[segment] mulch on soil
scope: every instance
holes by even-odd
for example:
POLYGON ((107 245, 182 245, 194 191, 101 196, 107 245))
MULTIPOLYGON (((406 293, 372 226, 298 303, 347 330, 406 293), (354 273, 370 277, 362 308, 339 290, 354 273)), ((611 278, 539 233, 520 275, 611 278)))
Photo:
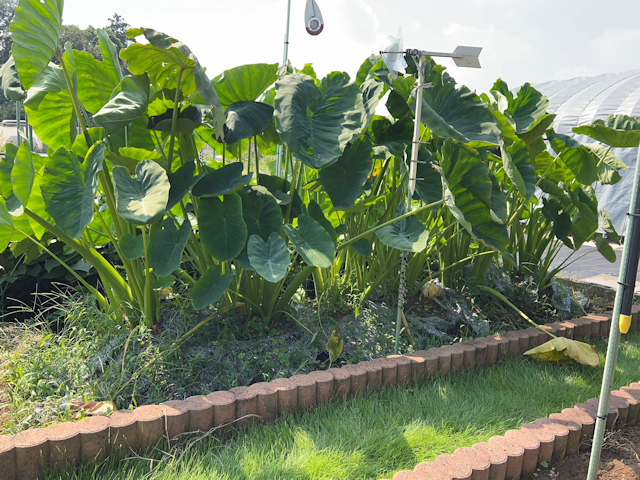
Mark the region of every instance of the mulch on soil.
MULTIPOLYGON (((634 426, 611 432, 607 432, 598 473, 598 480, 640 480, 640 426, 634 426)), ((587 476, 590 457, 590 447, 582 444, 581 449, 586 451, 567 457, 563 463, 537 473, 536 480, 584 480, 587 476)))

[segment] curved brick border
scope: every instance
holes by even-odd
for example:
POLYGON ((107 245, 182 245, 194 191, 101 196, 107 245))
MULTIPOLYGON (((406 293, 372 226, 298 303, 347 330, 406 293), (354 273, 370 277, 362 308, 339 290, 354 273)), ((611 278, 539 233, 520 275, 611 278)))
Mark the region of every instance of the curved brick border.
MULTIPOLYGON (((392 480, 515 480, 532 478, 538 467, 560 462, 568 455, 578 453, 581 442, 590 440, 593 434, 598 399, 596 398, 563 411, 524 425, 518 429, 509 430, 504 435, 491 437, 488 442, 477 443, 471 447, 458 448, 453 455, 441 455, 432 462, 422 462, 412 470, 403 470, 393 475, 392 480)), ((611 393, 611 405, 607 421, 607 428, 633 426, 638 422, 640 406, 640 382, 636 382, 611 393)))
MULTIPOLYGON (((107 417, 89 417, 74 423, 59 424, 47 428, 26 430, 15 435, 0 435, 0 471, 4 480, 41 478, 44 466, 77 465, 81 462, 104 458, 109 455, 123 456, 155 445, 163 439, 175 439, 184 433, 216 429, 221 432, 255 421, 268 422, 280 415, 308 411, 317 405, 326 403, 334 396, 344 399, 380 388, 384 385, 401 386, 414 382, 422 382, 438 373, 445 374, 469 368, 491 366, 502 359, 515 356, 546 341, 546 334, 534 328, 530 328, 415 352, 410 355, 397 355, 287 378, 190 397, 181 401, 170 401, 157 405, 141 406, 132 411, 118 411, 107 417)), ((593 430, 596 404, 592 401, 492 439, 486 443, 456 450, 455 454, 441 456, 434 462, 421 464, 413 471, 398 472, 392 479, 451 479, 496 480, 521 478, 533 472, 540 461, 560 460, 567 454, 576 452, 583 436, 588 436, 593 430)), ((543 326, 556 335, 577 339, 608 335, 612 313, 606 313, 543 326)), ((610 422, 635 423, 640 412, 640 382, 615 393, 611 403, 610 422)), ((633 307, 632 329, 637 329, 640 307, 633 307)))

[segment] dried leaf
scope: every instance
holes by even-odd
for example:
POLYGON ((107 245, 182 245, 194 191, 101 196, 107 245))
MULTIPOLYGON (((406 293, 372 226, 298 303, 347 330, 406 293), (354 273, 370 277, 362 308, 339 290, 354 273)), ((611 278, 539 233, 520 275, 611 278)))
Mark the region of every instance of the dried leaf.
POLYGON ((422 294, 425 298, 432 299, 441 295, 442 292, 440 288, 433 282, 428 282, 425 286, 422 292, 422 294))
POLYGON ((600 359, 595 346, 562 337, 557 337, 547 342, 524 353, 524 355, 528 355, 541 361, 552 361, 562 363, 577 363, 594 367, 599 365, 600 359))
POLYGON ((80 408, 85 411, 86 414, 90 416, 99 416, 108 415, 112 413, 117 410, 113 402, 109 401, 91 401, 83 404, 80 408))

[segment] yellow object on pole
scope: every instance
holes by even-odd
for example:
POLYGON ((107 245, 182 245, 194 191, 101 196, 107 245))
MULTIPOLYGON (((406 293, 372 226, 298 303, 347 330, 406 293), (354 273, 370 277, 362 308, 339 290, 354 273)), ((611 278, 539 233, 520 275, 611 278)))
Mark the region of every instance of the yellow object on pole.
POLYGON ((622 334, 626 334, 629 330, 631 323, 632 317, 629 315, 620 314, 619 319, 619 327, 620 331, 622 334))

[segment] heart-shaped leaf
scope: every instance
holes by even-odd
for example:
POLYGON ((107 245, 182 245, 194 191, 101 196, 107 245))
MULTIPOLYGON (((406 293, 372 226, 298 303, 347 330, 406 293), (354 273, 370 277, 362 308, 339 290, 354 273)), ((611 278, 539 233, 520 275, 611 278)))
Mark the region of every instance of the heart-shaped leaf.
POLYGON ((213 265, 205 273, 195 284, 192 291, 192 301, 195 309, 199 310, 203 309, 220 300, 230 285, 234 275, 231 271, 221 276, 221 269, 220 265, 213 265))
POLYGON ((63 147, 70 149, 77 135, 77 121, 72 100, 67 90, 67 86, 62 69, 56 66, 48 66, 36 80, 28 92, 28 96, 25 102, 25 111, 28 116, 30 123, 38 137, 53 150, 63 147))
POLYGON ((253 174, 242 175, 243 167, 242 162, 235 162, 224 166, 207 174, 198 181, 194 186, 192 192, 196 197, 207 196, 217 196, 224 195, 231 192, 238 186, 248 183, 251 179, 253 174))
POLYGON ((122 79, 122 80, 114 92, 117 92, 111 98, 93 117, 95 123, 105 129, 105 133, 110 134, 119 130, 145 115, 149 99, 149 84, 146 74, 138 77, 134 76, 128 76, 122 79))
POLYGON ((63 0, 21 0, 17 7, 15 15, 10 25, 12 44, 12 52, 20 78, 21 83, 26 89, 30 89, 40 75, 47 67, 56 52, 62 22, 63 0))
POLYGON ((318 178, 331 200, 335 208, 342 209, 350 207, 360 195, 364 184, 371 170, 371 160, 372 148, 370 140, 366 136, 361 136, 350 146, 336 162, 323 168, 319 171, 318 178))
POLYGON ((226 120, 224 128, 224 143, 230 144, 259 135, 269 124, 273 116, 274 108, 264 103, 248 101, 240 101, 232 104, 226 109, 225 114, 226 120))
POLYGON ((167 218, 162 222, 160 230, 156 232, 149 246, 149 258, 150 264, 156 276, 161 277, 167 276, 180 267, 182 255, 183 251, 192 232, 191 225, 188 219, 185 219, 179 229, 175 225, 173 219, 167 218))
POLYGON ((264 279, 272 283, 275 283, 281 280, 286 276, 290 263, 290 255, 284 240, 278 233, 272 233, 266 243, 259 235, 253 235, 248 239, 247 253, 252 266, 264 279))
POLYGON ((212 256, 220 261, 228 261, 234 259, 244 248, 247 238, 247 227, 242 216, 242 202, 240 196, 233 192, 223 196, 224 202, 217 197, 205 198, 200 199, 197 217, 200 234, 200 239, 212 256))
POLYGON ((181 202, 184 197, 198 181, 202 175, 194 176, 196 166, 194 161, 184 163, 178 170, 168 175, 170 185, 169 198, 167 206, 167 210, 171 209, 176 205, 181 202))
POLYGON ((281 209, 277 202, 272 196, 264 194, 259 196, 254 192, 249 193, 241 192, 243 217, 246 224, 249 236, 258 235, 266 242, 274 232, 279 234, 282 229, 283 217, 281 209))
MULTIPOLYGON (((202 116, 200 110, 196 107, 191 105, 179 110, 176 119, 176 132, 181 133, 190 133, 201 126, 202 116)), ((172 132, 172 121, 174 109, 173 108, 169 108, 159 115, 151 116, 149 117, 147 127, 152 130, 168 132, 172 132)))
POLYGON ((320 168, 332 162, 341 155, 348 142, 362 130, 365 112, 361 92, 357 84, 349 82, 349 77, 345 73, 335 72, 330 74, 317 84, 312 77, 300 74, 287 75, 276 82, 275 111, 278 132, 295 157, 311 168, 320 168))
POLYGON ((97 188, 97 174, 102 168, 104 158, 105 146, 100 142, 90 148, 83 163, 74 153, 63 148, 51 153, 45 165, 43 181, 40 187, 45 204, 46 211, 55 221, 56 225, 72 238, 80 238, 84 228, 93 220, 94 210, 95 192, 97 188))
POLYGON ((14 233, 13 219, 6 207, 4 199, 0 198, 0 252, 3 252, 7 247, 14 233))
POLYGON ((418 157, 416 188, 418 195, 423 202, 430 204, 442 200, 443 194, 442 178, 439 172, 434 167, 436 163, 432 153, 424 146, 420 146, 418 157))
POLYGON ((251 64, 241 66, 225 71, 213 79, 212 84, 219 97, 222 106, 228 106, 236 102, 245 101, 256 101, 264 91, 275 82, 278 76, 279 64, 251 64))
POLYGON ((11 180, 13 187, 13 192, 20 203, 25 207, 27 206, 31 195, 35 174, 34 164, 31 151, 28 142, 23 142, 20 146, 16 155, 13 168, 11 172, 11 180))
POLYGON ((129 233, 125 233, 119 240, 119 244, 120 250, 125 258, 131 260, 135 260, 144 256, 144 243, 142 235, 134 236, 129 233))
MULTIPOLYGON (((450 138, 476 146, 492 146, 501 144, 499 127, 493 114, 486 104, 473 92, 464 86, 457 87, 454 79, 445 72, 443 67, 431 60, 427 62, 425 81, 432 83, 433 88, 424 88, 421 120, 423 124, 431 129, 435 135, 443 139, 450 138)), ((415 100, 404 95, 411 107, 415 112, 415 100)))
POLYGON ((570 136, 562 134, 556 134, 547 136, 553 150, 560 156, 560 160, 571 170, 579 182, 585 185, 589 185, 596 181, 598 177, 598 171, 594 155, 585 147, 570 136))
POLYGON ((497 221, 495 216, 492 212, 492 196, 494 190, 490 172, 487 166, 480 157, 478 151, 464 144, 449 139, 444 142, 441 152, 440 170, 445 188, 445 203, 458 222, 479 239, 500 250, 505 249, 509 241, 506 225, 497 221))
POLYGON ((563 337, 558 337, 527 351, 524 354, 542 361, 549 361, 561 363, 577 363, 594 367, 599 366, 600 360, 599 356, 595 347, 590 345, 563 337))
POLYGON ((170 184, 165 170, 152 160, 144 160, 137 165, 134 179, 125 167, 116 166, 112 169, 116 206, 119 215, 125 220, 138 225, 150 224, 159 219, 165 212, 169 196, 170 184))
POLYGON ((307 264, 313 266, 320 268, 327 268, 332 264, 335 253, 335 248, 334 243, 329 234, 318 222, 308 215, 303 214, 298 217, 298 230, 291 225, 285 225, 284 228, 287 235, 296 248, 296 250, 307 264))
MULTIPOLYGON (((421 222, 414 216, 411 216, 394 223, 375 232, 379 240, 384 244, 388 246, 402 251, 419 252, 423 251, 426 247, 429 235, 427 230, 421 222)), ((396 216, 400 216, 406 213, 406 208, 405 204, 400 204, 397 209, 396 216)))
POLYGON ((545 114, 549 103, 548 99, 528 83, 525 83, 520 89, 516 97, 509 101, 509 105, 505 112, 512 118, 516 126, 515 130, 517 134, 522 134, 530 130, 545 114))
POLYGON ((590 125, 581 126, 573 128, 573 131, 578 134, 587 135, 596 140, 612 147, 637 147, 640 143, 640 120, 635 118, 624 115, 610 115, 604 120, 599 119, 595 121, 590 125))
POLYGON ((120 66, 116 55, 115 59, 111 58, 112 50, 115 54, 115 47, 106 33, 103 29, 101 34, 97 35, 104 61, 97 61, 90 53, 81 51, 74 50, 74 56, 77 68, 78 86, 78 96, 83 105, 92 113, 97 113, 111 99, 112 93, 120 83, 121 75, 120 66))
POLYGON ((597 159, 598 167, 598 180, 603 184, 607 184, 612 185, 623 179, 619 173, 620 170, 628 170, 629 167, 612 152, 611 149, 599 144, 584 144, 584 147, 588 149, 597 159))

